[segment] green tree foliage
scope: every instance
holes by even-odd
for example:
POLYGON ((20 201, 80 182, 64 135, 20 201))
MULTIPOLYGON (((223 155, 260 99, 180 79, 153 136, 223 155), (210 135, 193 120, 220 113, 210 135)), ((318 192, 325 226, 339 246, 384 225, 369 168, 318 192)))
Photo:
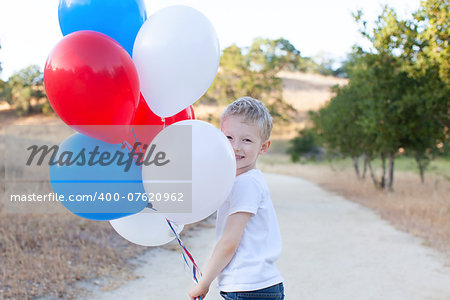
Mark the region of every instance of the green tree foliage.
POLYGON ((258 38, 253 41, 251 46, 247 48, 243 48, 233 45, 223 50, 221 58, 219 70, 214 82, 205 95, 201 100, 201 103, 208 104, 217 104, 222 105, 227 104, 235 99, 245 95, 260 99, 265 102, 273 117, 280 121, 288 121, 295 115, 295 111, 294 107, 285 102, 282 97, 282 82, 278 75, 279 71, 293 71, 312 72, 326 74, 332 73, 325 65, 318 64, 311 59, 300 55, 300 51, 295 48, 288 40, 281 38, 273 40, 269 39, 258 38))
POLYGON ((353 159, 357 176, 361 177, 358 166, 358 157, 363 156, 366 158, 366 162, 374 155, 375 151, 373 142, 375 137, 375 134, 369 134, 365 129, 365 103, 361 99, 367 99, 367 95, 368 91, 358 81, 350 81, 349 85, 341 87, 336 86, 332 89, 335 94, 328 105, 315 112, 310 112, 310 117, 313 122, 315 131, 321 140, 323 145, 330 151, 340 153, 353 159))
POLYGON ((424 180, 424 169, 434 156, 448 152, 449 118, 448 118, 450 86, 450 55, 449 36, 450 2, 446 0, 430 0, 422 2, 421 8, 414 15, 414 20, 407 25, 401 41, 409 46, 410 51, 405 51, 404 57, 407 73, 416 80, 415 92, 410 95, 412 103, 416 103, 418 107, 415 111, 417 118, 409 130, 416 134, 412 134, 410 139, 406 140, 406 150, 414 156, 418 164, 422 181, 424 180))
POLYGON ((450 84, 450 57, 449 36, 450 30, 449 26, 450 12, 450 2, 447 0, 428 0, 422 2, 421 7, 414 17, 417 24, 416 30, 419 32, 414 32, 417 38, 416 43, 421 50, 417 54, 418 66, 426 69, 422 71, 425 72, 430 68, 439 70, 439 76, 447 85, 450 84))
POLYGON ((201 100, 202 103, 209 104, 218 104, 222 105, 230 103, 236 99, 243 96, 249 96, 259 99, 265 103, 274 118, 281 121, 288 121, 296 112, 294 107, 284 101, 282 97, 282 80, 276 75, 280 70, 294 68, 298 65, 299 51, 286 40, 280 39, 275 41, 264 39, 255 39, 252 45, 249 49, 242 49, 234 45, 223 50, 219 70, 214 82, 205 95, 201 100))
POLYGON ((293 71, 310 72, 326 74, 331 74, 331 62, 329 66, 325 63, 321 64, 316 63, 310 58, 301 56, 299 50, 286 39, 280 38, 275 40, 260 38, 256 38, 250 47, 244 48, 240 48, 235 45, 230 46, 223 50, 219 68, 215 80, 207 92, 202 98, 200 102, 204 104, 217 105, 225 105, 240 97, 245 95, 260 99, 264 102, 270 111, 273 117, 279 121, 288 121, 295 115, 295 111, 294 107, 285 102, 282 97, 282 82, 278 75, 279 71, 293 71))
POLYGON ((372 29, 368 29, 367 22, 362 19, 362 12, 355 13, 355 19, 361 26, 361 34, 371 42, 371 50, 364 50, 359 47, 355 48, 344 68, 350 79, 348 87, 336 88, 336 95, 325 108, 321 109, 312 119, 316 129, 329 149, 335 149, 346 155, 354 158, 363 155, 369 160, 379 155, 382 161, 382 174, 380 180, 376 180, 372 173, 372 177, 377 186, 392 189, 394 176, 394 161, 399 149, 403 148, 407 153, 412 153, 418 162, 422 180, 426 162, 440 152, 445 151, 448 139, 449 82, 448 71, 449 56, 448 33, 449 5, 447 0, 429 0, 422 2, 421 8, 409 20, 400 20, 392 9, 386 7, 375 23, 372 29), (386 170, 388 177, 385 181, 386 170))
POLYGON ((282 38, 274 40, 258 38, 256 38, 250 48, 249 55, 252 67, 258 69, 263 69, 269 72, 276 73, 282 70, 288 70, 293 71, 298 70, 301 58, 300 53, 288 40, 282 38))
MULTIPOLYGON (((5 96, 6 82, 4 82, 4 81, 0 79, 0 101, 4 101, 6 100, 5 96)), ((0 62, 0 75, 2 72, 2 62, 0 62)), ((0 46, 0 51, 1 49, 1 44, 0 46)))
POLYGON ((311 157, 317 160, 317 156, 321 154, 320 148, 318 147, 318 143, 316 134, 313 130, 309 129, 303 129, 299 131, 299 135, 295 138, 290 141, 290 146, 287 150, 287 153, 290 154, 292 162, 296 162, 303 156, 310 158, 311 157))
POLYGON ((43 72, 41 72, 39 66, 35 65, 27 67, 12 75, 8 80, 4 89, 4 96, 7 102, 8 102, 14 106, 19 115, 24 115, 32 113, 41 113, 39 112, 49 113, 52 111, 48 101, 44 101, 45 97, 45 91, 43 83, 43 72))
POLYGON ((10 96, 10 91, 8 86, 6 82, 0 79, 0 101, 7 101, 9 94, 10 96))
MULTIPOLYGON (((0 62, 0 75, 2 72, 2 62, 0 62)), ((1 49, 1 44, 0 46, 0 51, 1 49)))

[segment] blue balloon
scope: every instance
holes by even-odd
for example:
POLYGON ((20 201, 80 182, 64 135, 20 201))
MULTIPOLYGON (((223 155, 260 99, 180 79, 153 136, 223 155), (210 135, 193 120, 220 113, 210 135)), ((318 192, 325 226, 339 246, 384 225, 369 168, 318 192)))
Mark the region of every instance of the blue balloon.
POLYGON ((140 28, 147 18, 144 0, 60 0, 58 9, 59 25, 64 36, 76 31, 83 30, 90 30, 100 32, 107 35, 117 41, 131 56, 135 39, 140 28))
POLYGON ((49 176, 51 185, 59 200, 63 197, 64 201, 60 201, 66 208, 76 215, 93 220, 111 220, 137 213, 144 209, 148 202, 142 182, 142 174, 141 169, 130 155, 128 149, 122 149, 120 144, 110 144, 81 134, 75 133, 62 142, 53 154, 50 160, 49 176))

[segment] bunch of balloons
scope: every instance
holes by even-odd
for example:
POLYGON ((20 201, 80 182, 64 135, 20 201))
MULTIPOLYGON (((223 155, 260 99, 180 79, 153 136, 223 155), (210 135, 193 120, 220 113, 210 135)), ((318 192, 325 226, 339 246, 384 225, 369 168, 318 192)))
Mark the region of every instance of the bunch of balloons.
MULTIPOLYGON (((192 106, 207 90, 213 81, 218 70, 220 55, 218 39, 210 21, 198 10, 185 6, 170 6, 154 13, 148 18, 143 0, 60 0, 58 11, 59 21, 63 37, 48 56, 44 71, 44 84, 49 101, 55 112, 65 123, 78 132, 60 143, 57 160, 61 163, 50 166, 50 180, 53 191, 67 199, 76 196, 77 200, 60 202, 70 211, 82 217, 95 220, 108 220, 119 234, 130 241, 141 245, 152 246, 166 243, 175 237, 173 233, 181 231, 184 224, 196 222, 212 214, 225 199, 231 189, 235 175, 235 160, 233 150, 224 135, 211 124, 195 119, 192 106), (126 158, 136 142, 152 143, 163 149, 182 149, 191 146, 191 175, 188 181, 192 197, 191 209, 186 212, 158 214, 158 203, 139 201, 126 195, 149 194, 157 190, 157 185, 168 178, 159 178, 158 168, 132 163, 124 169, 124 165, 103 163, 112 156, 126 158), (180 126, 190 127, 190 142, 186 146, 186 140, 178 137, 180 126), (170 230, 165 218, 173 222, 175 230, 170 230), (68 163, 71 157, 68 153, 78 154, 72 163, 68 163), (89 162, 82 154, 92 154, 89 162), (88 194, 87 201, 79 200, 88 194), (97 155, 97 161, 91 160, 93 155, 97 155)), ((143 156, 148 150, 139 148, 143 156)))

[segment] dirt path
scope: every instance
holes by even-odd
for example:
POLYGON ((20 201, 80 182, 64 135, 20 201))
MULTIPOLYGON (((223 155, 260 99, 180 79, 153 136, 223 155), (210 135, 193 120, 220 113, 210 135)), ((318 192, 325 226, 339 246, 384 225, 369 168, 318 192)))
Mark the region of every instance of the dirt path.
MULTIPOLYGON (((298 178, 280 175, 266 174, 273 200, 277 213, 283 238, 283 253, 277 265, 285 279, 286 300, 307 299, 450 299, 450 267, 445 265, 444 258, 432 249, 422 245, 422 241, 395 229, 380 218, 370 210, 336 195, 328 193, 310 182, 298 178)), ((141 278, 128 282, 115 290, 106 292, 94 288, 92 299, 187 299, 187 290, 192 283, 189 273, 183 269, 182 258, 178 252, 158 248, 150 251, 139 259, 142 265, 137 271, 141 278)), ((189 237, 185 237, 185 242, 198 262, 200 267, 204 266, 214 242, 214 228, 202 228, 189 237)), ((222 299, 214 285, 206 299, 215 300, 222 299)))

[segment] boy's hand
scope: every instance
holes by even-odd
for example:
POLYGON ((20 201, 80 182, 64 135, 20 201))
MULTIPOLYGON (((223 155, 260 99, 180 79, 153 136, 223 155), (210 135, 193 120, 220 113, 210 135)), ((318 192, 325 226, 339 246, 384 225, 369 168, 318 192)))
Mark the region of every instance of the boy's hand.
POLYGON ((197 297, 201 297, 201 300, 205 299, 206 295, 209 291, 209 286, 203 286, 201 281, 196 285, 192 287, 188 294, 191 300, 195 300, 200 299, 197 297))
POLYGON ((199 297, 203 300, 208 292, 210 285, 214 279, 225 267, 231 260, 234 255, 239 245, 242 235, 249 220, 252 214, 248 212, 236 212, 228 217, 224 232, 221 238, 215 247, 212 255, 205 270, 199 282, 196 286, 192 287, 188 294, 191 300, 195 300, 199 297))

